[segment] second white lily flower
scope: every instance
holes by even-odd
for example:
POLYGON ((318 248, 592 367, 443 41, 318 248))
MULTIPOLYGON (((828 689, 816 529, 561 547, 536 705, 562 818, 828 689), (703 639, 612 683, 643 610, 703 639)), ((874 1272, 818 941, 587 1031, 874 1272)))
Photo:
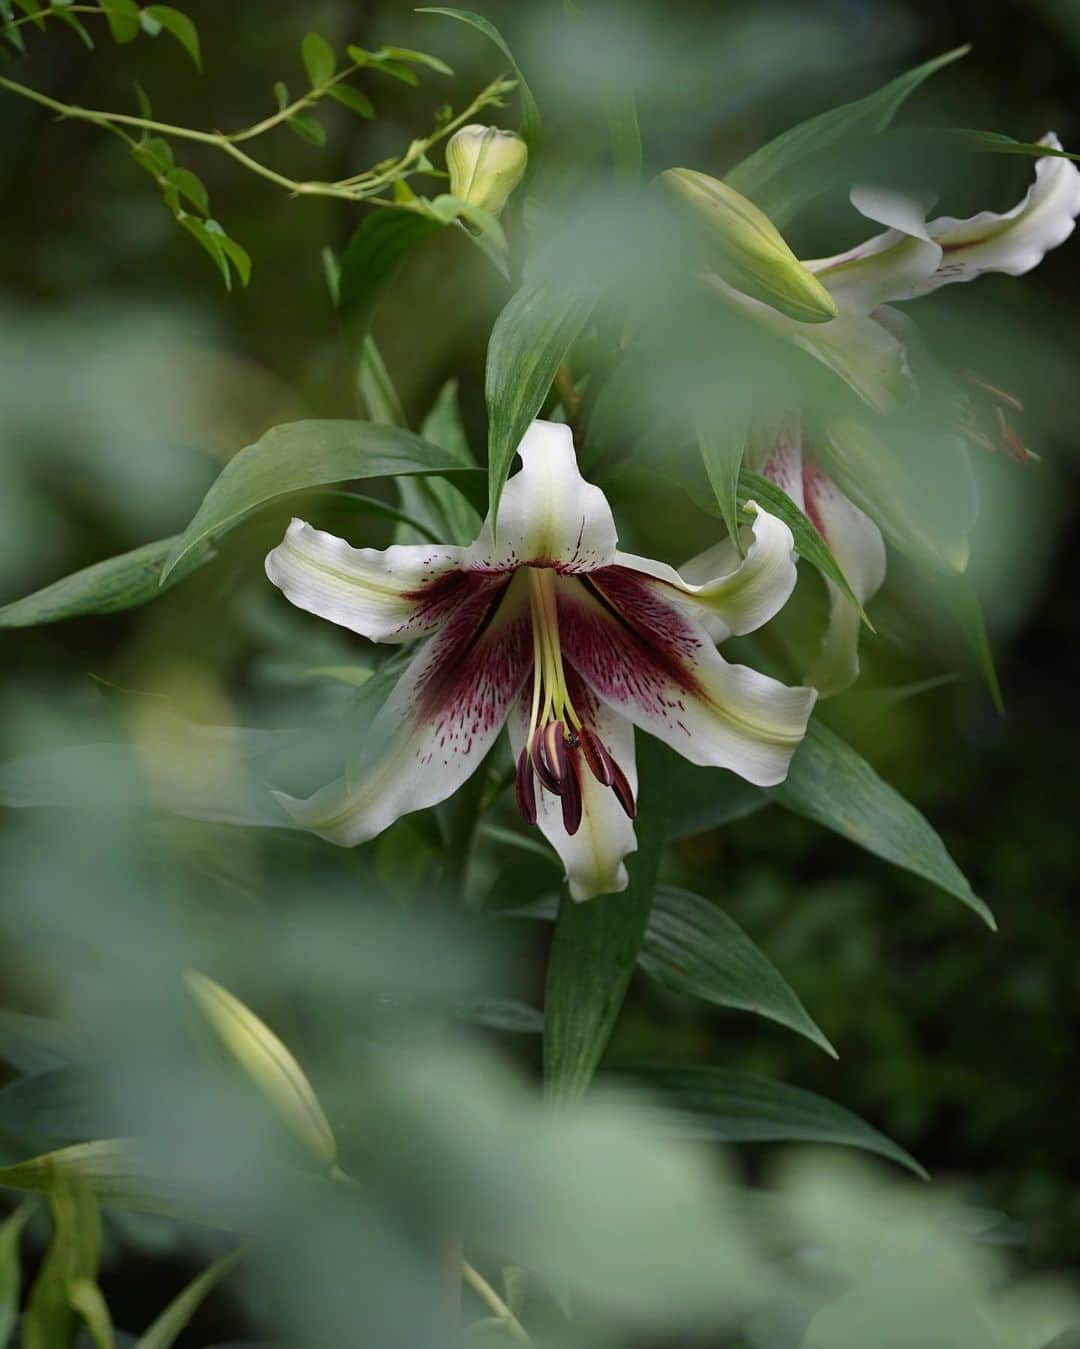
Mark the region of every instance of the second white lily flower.
POLYGON ((495 526, 490 515, 472 546, 395 546, 384 550, 358 549, 297 519, 267 559, 267 575, 293 603, 377 642, 423 641, 380 713, 372 734, 386 742, 382 756, 357 784, 339 780, 305 801, 282 798, 296 821, 337 844, 354 845, 372 838, 403 815, 444 801, 474 772, 506 723, 517 762, 517 800, 525 819, 538 824, 563 861, 575 900, 626 888, 625 857, 635 850, 636 775, 633 726, 660 738, 693 763, 726 768, 763 787, 781 783, 805 730, 817 694, 723 660, 715 642, 759 628, 786 603, 796 579, 793 539, 786 524, 756 507, 743 558, 728 539, 677 571, 666 564, 619 551, 612 511, 603 493, 580 476, 568 427, 537 421, 519 447, 522 469, 506 483, 495 526))

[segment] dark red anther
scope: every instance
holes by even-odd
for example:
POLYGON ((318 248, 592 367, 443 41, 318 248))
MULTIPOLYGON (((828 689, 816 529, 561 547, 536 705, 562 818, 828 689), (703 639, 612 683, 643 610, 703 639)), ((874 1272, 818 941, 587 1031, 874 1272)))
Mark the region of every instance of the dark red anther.
POLYGON ((583 806, 582 795, 576 762, 569 760, 567 764, 567 770, 563 785, 561 804, 563 823, 568 835, 574 835, 580 826, 582 818, 583 806))
POLYGON ((613 791, 620 805, 629 819, 634 820, 636 816, 636 801, 628 780, 616 761, 612 760, 614 775, 611 785, 613 791))
POLYGON ((614 762, 600 738, 586 726, 582 726, 579 731, 580 748, 592 774, 603 786, 610 787, 614 780, 614 762))
POLYGON ((562 786, 567 776, 568 768, 568 759, 565 741, 565 728, 562 720, 547 723, 541 733, 545 757, 550 771, 558 784, 562 786))
POLYGON ((968 373, 966 377, 968 383, 979 389, 995 403, 1003 404, 1019 414, 1025 410, 1023 404, 1015 394, 972 373, 968 373))
POLYGON ((544 788, 553 794, 560 795, 562 790, 561 782, 554 774, 545 756, 545 748, 543 731, 539 731, 533 735, 531 751, 531 761, 536 774, 544 788))
POLYGON ((528 824, 535 824, 537 820, 537 809, 533 768, 527 747, 524 747, 518 757, 517 763, 515 785, 517 804, 521 814, 528 824))

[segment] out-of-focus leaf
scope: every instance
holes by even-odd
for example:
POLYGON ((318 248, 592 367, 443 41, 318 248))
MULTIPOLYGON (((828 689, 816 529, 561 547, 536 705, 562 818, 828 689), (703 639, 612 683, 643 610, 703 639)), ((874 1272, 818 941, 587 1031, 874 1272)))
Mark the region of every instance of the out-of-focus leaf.
POLYGON ((372 421, 385 425, 406 427, 406 419, 399 397, 374 337, 368 332, 363 338, 356 373, 357 387, 362 406, 372 421))
POLYGON ((462 466, 451 454, 402 429, 362 421, 314 420, 286 424, 275 428, 234 456, 210 489, 195 516, 169 554, 162 575, 162 584, 192 551, 210 537, 224 533, 257 508, 288 495, 336 482, 408 474, 463 472, 462 466))
POLYGON ((23 1074, 35 1074, 62 1067, 71 1062, 73 1051, 68 1035, 58 1023, 48 1018, 0 1009, 0 1061, 23 1074))
POLYGON ((1073 160, 1080 160, 1080 154, 1034 142, 1022 142, 1001 133, 970 129, 950 128, 937 133, 958 142, 962 147, 976 151, 1042 157, 1061 157, 1073 160))
POLYGON ((18 1317, 21 1272, 19 1247, 23 1228, 34 1209, 34 1203, 28 1200, 7 1217, 0 1226, 0 1349, 6 1348, 18 1317))
POLYGON ((105 0, 104 10, 110 31, 115 41, 122 44, 131 42, 138 36, 141 27, 139 5, 133 0, 105 0))
POLYGON ((325 38, 315 32, 309 32, 304 38, 301 45, 302 60, 312 87, 324 85, 333 77, 336 67, 336 59, 332 48, 325 38))
POLYGON ((871 626, 861 606, 827 544, 819 532, 787 493, 762 475, 743 469, 739 475, 738 492, 742 500, 753 500, 786 523, 792 532, 797 552, 834 583, 857 608, 867 626, 871 626))
POLYGON ((539 149, 542 138, 542 125, 539 109, 531 90, 507 43, 497 28, 485 17, 472 11, 442 7, 420 7, 418 12, 444 15, 468 24, 483 34, 499 49, 509 62, 517 79, 522 108, 522 120, 521 133, 528 146, 531 159, 539 149))
POLYGON ((787 130, 749 156, 726 176, 728 184, 751 199, 779 225, 785 223, 805 204, 830 185, 826 174, 811 171, 815 157, 885 130, 907 97, 927 78, 968 53, 969 46, 958 47, 911 69, 862 99, 833 108, 787 130))
POLYGON ((369 119, 373 118, 375 114, 374 108, 368 96, 354 86, 343 83, 336 83, 327 88, 327 95, 339 103, 362 117, 369 119))
POLYGON ((497 1030, 514 1033, 542 1033, 544 1024, 544 1015, 538 1008, 526 1003, 509 999, 477 998, 456 1006, 452 1009, 454 1016, 463 1021, 497 1030))
POLYGON ((444 76, 452 76, 454 72, 451 67, 438 57, 413 49, 394 46, 388 46, 381 49, 387 56, 400 61, 422 65, 444 76))
POLYGON ((0 1087, 0 1130, 7 1136, 18 1139, 24 1147, 56 1147, 69 1145, 110 1131, 111 1119, 105 1117, 95 1078, 82 1068, 65 1066, 22 1076, 0 1087))
POLYGON ((232 1270, 240 1257, 240 1252, 234 1252, 211 1265, 188 1284, 168 1305, 138 1340, 133 1349, 171 1349, 207 1296, 232 1270))
POLYGON ((190 970, 184 977, 190 993, 209 1023, 236 1061, 274 1107, 283 1121, 316 1158, 328 1166, 336 1160, 337 1147, 332 1130, 315 1093, 297 1060, 271 1029, 241 1001, 209 977, 190 970))
POLYGON ((185 1205, 181 1196, 172 1192, 141 1163, 136 1145, 128 1139, 109 1139, 83 1143, 54 1151, 17 1163, 0 1167, 0 1186, 33 1193, 48 1193, 58 1171, 73 1171, 83 1178, 99 1201, 140 1212, 192 1217, 191 1205, 185 1205))
POLYGON ((171 34, 189 54, 198 69, 202 67, 199 35, 196 26, 186 14, 172 6, 154 4, 145 8, 141 12, 142 25, 153 35, 163 29, 171 34))
MULTIPOLYGON (((440 541, 467 546, 478 536, 482 524, 480 515, 449 479, 431 478, 398 479, 403 507, 416 519, 422 521, 428 533, 440 541)), ((457 456, 465 467, 475 465, 464 431, 457 402, 457 381, 450 380, 444 385, 421 427, 423 438, 457 456)), ((396 542, 416 542, 411 536, 401 531, 396 542)))
POLYGON ((338 309, 341 322, 355 349, 359 350, 367 332, 378 296, 405 257, 417 243, 440 227, 438 221, 412 211, 385 209, 369 213, 354 232, 341 259, 338 309))
POLYGON ((845 1108, 804 1089, 741 1072, 702 1066, 630 1065, 625 1069, 636 1079, 658 1089, 666 1101, 687 1115, 686 1128, 691 1135, 726 1142, 760 1142, 771 1141, 829 1143, 865 1150, 880 1155, 927 1179, 926 1170, 896 1143, 845 1108))
POLYGON ((739 820, 768 804, 769 799, 764 791, 727 770, 693 765, 670 750, 668 825, 668 836, 672 841, 689 837, 739 820))
POLYGON ((653 740, 642 738, 638 744, 641 790, 637 820, 638 851, 626 859, 630 878, 627 891, 576 903, 563 893, 550 953, 545 998, 544 1077, 546 1090, 551 1099, 565 1102, 580 1096, 587 1088, 610 1037, 630 981, 652 908, 659 862, 666 831, 667 779, 665 756, 655 753, 653 740))
POLYGON ((183 579, 213 556, 213 550, 206 546, 193 550, 170 576, 159 584, 163 563, 181 536, 172 536, 89 566, 22 598, 0 607, 0 628, 15 628, 50 623, 81 615, 113 613, 146 603, 183 579))
POLYGON ((73 1280, 68 1291, 69 1304, 85 1323, 97 1349, 112 1349, 115 1343, 107 1304, 99 1287, 91 1279, 83 1277, 73 1280))
POLYGON ((177 212, 176 217, 178 222, 203 248, 217 267, 226 289, 231 290, 232 281, 228 258, 219 237, 208 229, 204 221, 193 215, 183 212, 177 212))
POLYGON ((521 288, 498 315, 489 340, 486 368, 485 389, 489 421, 488 469, 490 507, 495 511, 517 447, 528 427, 540 411, 559 366, 592 313, 596 297, 582 293, 568 293, 548 284, 521 288))
POLYGON ((940 595, 960 628, 982 676, 995 708, 999 714, 1004 715, 1004 702, 979 598, 972 581, 967 576, 951 577, 936 575, 931 580, 932 589, 940 595))
MULTIPOLYGON (((61 1164, 54 1153, 46 1182, 53 1225, 53 1234, 48 1251, 29 1295, 22 1326, 22 1343, 25 1349, 61 1349, 73 1341, 78 1315, 82 1315, 81 1303, 89 1303, 82 1286, 84 1281, 95 1287, 100 1247, 100 1224, 97 1207, 90 1185, 77 1169, 61 1164)), ((100 1309, 92 1307, 92 1330, 100 1331, 100 1309)), ((100 1349, 106 1349, 111 1342, 111 1330, 103 1343, 98 1339, 100 1349)), ((0 1168, 0 1183, 12 1168, 0 1168)))
POLYGON ((617 173, 628 180, 636 182, 640 179, 642 167, 642 143, 633 90, 622 87, 606 100, 605 112, 612 148, 613 161, 617 173))
POLYGON ((206 216, 209 212, 209 198, 205 186, 197 176, 189 170, 184 168, 175 168, 170 175, 170 180, 177 189, 200 211, 206 216))
POLYGON ((93 51, 96 46, 92 35, 77 15, 64 8, 53 7, 49 12, 64 23, 76 33, 88 51, 93 51))
POLYGON ((972 909, 993 930, 997 925, 988 907, 975 893, 926 819, 897 792, 886 784, 856 751, 815 718, 810 722, 805 740, 793 758, 786 781, 768 793, 784 808, 827 827, 872 853, 934 883, 972 909))
POLYGON ((835 1050, 776 968, 732 919, 710 901, 684 890, 662 885, 657 892, 637 961, 648 974, 671 989, 720 1005, 749 1011, 775 1021, 803 1035, 835 1057, 835 1050))

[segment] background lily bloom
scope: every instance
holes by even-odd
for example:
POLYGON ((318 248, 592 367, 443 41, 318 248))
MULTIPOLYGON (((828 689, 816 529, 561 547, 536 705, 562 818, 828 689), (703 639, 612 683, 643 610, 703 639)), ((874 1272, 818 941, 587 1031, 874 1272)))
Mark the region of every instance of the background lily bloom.
MULTIPOLYGON (((841 255, 803 262, 836 300, 837 317, 824 323, 802 323, 736 291, 716 277, 708 284, 725 299, 838 374, 876 413, 892 414, 917 393, 912 374, 913 324, 887 303, 915 299, 949 283, 970 281, 986 272, 1023 275, 1072 234, 1080 209, 1080 172, 1070 159, 1054 155, 1037 159, 1033 185, 1012 209, 1001 214, 985 211, 967 219, 940 217, 927 221, 924 206, 898 194, 856 187, 850 200, 863 215, 889 228, 841 255)), ((787 491, 822 533, 860 603, 866 605, 885 579, 885 546, 878 525, 835 484, 809 449, 806 428, 789 416, 774 441, 750 453, 755 466, 787 491)), ((819 656, 807 677, 823 694, 840 692, 858 677, 859 612, 835 585, 828 581, 830 618, 819 656)), ((1027 459, 1027 452, 1004 416, 1020 406, 1009 394, 982 383, 978 392, 992 404, 988 433, 958 421, 954 434, 994 449, 998 444, 1015 459, 1027 459)), ((844 427, 825 425, 817 430, 837 450, 833 436, 858 437, 858 426, 849 420, 844 427)), ((1040 143, 1060 150, 1059 138, 1049 132, 1040 143)), ((962 570, 967 555, 960 555, 954 564, 962 570)))
POLYGON ((787 525, 756 507, 743 559, 728 539, 681 569, 619 551, 612 512, 603 492, 581 479, 568 427, 537 421, 518 448, 522 468, 507 484, 497 512, 470 547, 399 545, 384 550, 358 549, 297 519, 265 563, 268 576, 293 603, 379 643, 424 640, 378 716, 372 732, 384 752, 359 782, 336 781, 305 802, 282 798, 296 820, 332 842, 352 846, 375 836, 404 814, 436 804, 454 792, 479 765, 505 723, 517 758, 516 795, 525 819, 538 823, 566 866, 572 896, 579 900, 626 887, 625 857, 636 848, 633 826, 637 785, 632 727, 636 725, 664 741, 693 763, 728 768, 760 786, 781 782, 803 734, 817 694, 722 660, 715 642, 756 629, 780 610, 796 580, 793 540, 787 525))

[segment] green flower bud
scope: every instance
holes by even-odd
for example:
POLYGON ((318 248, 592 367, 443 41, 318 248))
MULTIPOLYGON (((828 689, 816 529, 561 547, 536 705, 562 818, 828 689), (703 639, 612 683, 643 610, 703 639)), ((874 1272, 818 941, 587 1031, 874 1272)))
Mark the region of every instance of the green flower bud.
POLYGON ((446 148, 446 158, 452 195, 472 206, 480 207, 496 217, 501 213, 509 197, 524 175, 528 157, 526 143, 515 133, 476 124, 461 127, 450 139, 446 148))
POLYGON ((224 1045, 292 1131, 318 1160, 328 1165, 334 1165, 337 1151, 335 1139, 322 1107, 296 1059, 279 1039, 246 1005, 208 977, 195 971, 185 973, 185 982, 196 1003, 224 1045))
POLYGON ((700 172, 682 168, 665 170, 660 176, 660 183, 683 208, 709 248, 706 264, 733 287, 795 319, 812 323, 826 322, 837 315, 836 303, 822 283, 798 260, 774 225, 754 204, 726 184, 700 172))

